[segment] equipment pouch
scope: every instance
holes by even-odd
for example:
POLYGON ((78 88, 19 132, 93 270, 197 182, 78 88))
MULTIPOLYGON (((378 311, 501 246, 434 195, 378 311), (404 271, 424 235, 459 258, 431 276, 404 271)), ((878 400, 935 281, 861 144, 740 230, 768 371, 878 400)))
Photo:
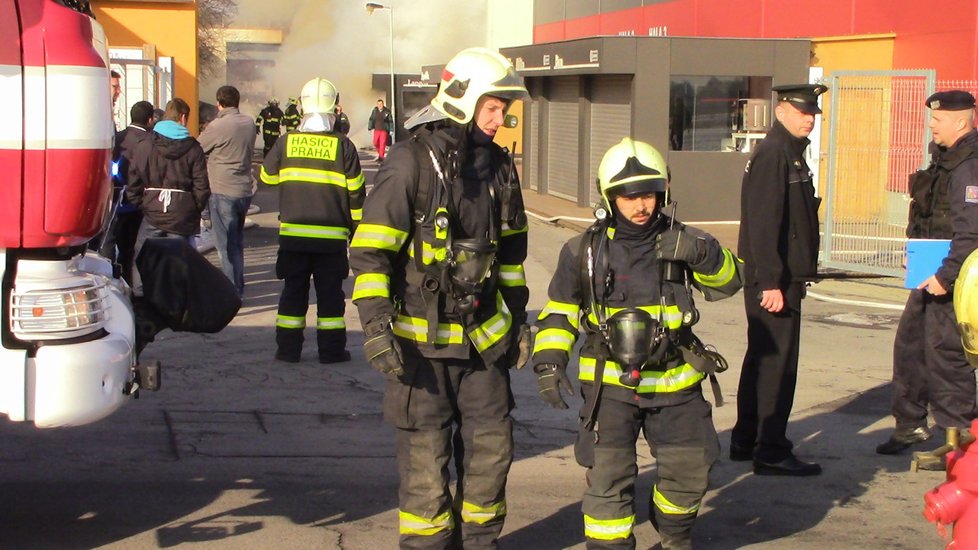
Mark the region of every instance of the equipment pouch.
POLYGON ((575 442, 574 449, 575 460, 581 466, 587 468, 593 467, 595 462, 595 446, 599 437, 597 424, 592 430, 588 428, 586 420, 582 417, 580 420, 578 434, 575 442))
POLYGON ((938 178, 938 174, 937 170, 928 169, 917 171, 909 177, 909 188, 912 201, 912 209, 916 209, 917 213, 923 216, 930 216, 933 212, 933 208, 934 184, 938 178))

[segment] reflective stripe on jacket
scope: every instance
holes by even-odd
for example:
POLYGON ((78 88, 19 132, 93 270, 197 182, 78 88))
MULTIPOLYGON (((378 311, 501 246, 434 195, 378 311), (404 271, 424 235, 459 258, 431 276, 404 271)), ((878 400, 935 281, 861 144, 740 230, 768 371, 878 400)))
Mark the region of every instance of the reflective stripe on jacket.
POLYGON ((332 132, 295 132, 287 134, 277 141, 263 162, 260 178, 265 184, 280 186, 280 243, 283 249, 311 252, 329 252, 345 247, 362 215, 362 206, 365 199, 364 179, 355 145, 344 135, 332 132))

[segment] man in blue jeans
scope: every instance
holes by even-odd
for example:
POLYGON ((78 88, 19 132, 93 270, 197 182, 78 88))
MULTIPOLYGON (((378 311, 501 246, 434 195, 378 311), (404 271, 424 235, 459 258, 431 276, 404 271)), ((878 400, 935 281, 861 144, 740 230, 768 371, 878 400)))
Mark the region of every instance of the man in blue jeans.
POLYGON ((235 286, 239 296, 244 294, 244 282, 243 233, 245 218, 257 185, 252 174, 252 159, 254 151, 254 134, 252 118, 239 112, 240 93, 234 86, 224 85, 217 90, 216 97, 219 113, 200 135, 199 141, 207 157, 207 168, 211 191, 208 212, 216 247, 221 263, 222 270, 235 286))

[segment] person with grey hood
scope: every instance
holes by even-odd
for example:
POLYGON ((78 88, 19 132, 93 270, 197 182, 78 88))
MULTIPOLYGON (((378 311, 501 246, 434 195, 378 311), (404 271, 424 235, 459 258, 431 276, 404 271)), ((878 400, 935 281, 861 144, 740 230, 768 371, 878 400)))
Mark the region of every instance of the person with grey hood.
MULTIPOLYGON (((211 192, 209 186, 205 156, 199 142, 190 135, 186 127, 190 114, 190 107, 183 99, 175 98, 167 104, 162 120, 154 125, 152 138, 139 143, 132 154, 126 191, 126 198, 144 214, 136 240, 135 255, 138 267, 139 254, 146 239, 164 237, 189 239, 199 231, 201 212, 207 205, 211 192)), ((138 268, 134 273, 133 293, 140 296, 142 289, 138 268)))
POLYGON ((207 211, 204 215, 210 222, 223 272, 234 284, 239 296, 243 296, 244 284, 243 231, 246 216, 257 186, 252 170, 252 159, 254 152, 254 135, 252 118, 239 112, 240 93, 234 86, 226 85, 219 88, 216 93, 218 112, 217 116, 200 135, 199 141, 207 160, 207 170, 211 194, 207 211))

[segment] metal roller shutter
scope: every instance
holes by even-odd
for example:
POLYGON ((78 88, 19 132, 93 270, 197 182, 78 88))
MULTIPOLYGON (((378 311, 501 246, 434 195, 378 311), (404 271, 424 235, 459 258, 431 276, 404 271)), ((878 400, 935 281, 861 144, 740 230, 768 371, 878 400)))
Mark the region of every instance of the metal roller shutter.
POLYGON ((580 116, 579 101, 579 77, 556 77, 550 80, 549 107, 549 120, 547 182, 547 193, 576 201, 578 194, 578 169, 579 141, 578 137, 580 116))
POLYGON ((592 82, 591 99, 589 173, 589 189, 591 204, 596 205, 600 203, 601 197, 596 185, 597 171, 604 153, 611 147, 630 135, 631 131, 631 93, 632 75, 612 75, 595 78, 592 82))
POLYGON ((525 181, 530 189, 536 191, 539 189, 539 160, 540 128, 539 105, 524 105, 524 113, 530 115, 526 117, 527 133, 531 136, 529 149, 524 146, 523 151, 524 165, 522 173, 522 181, 525 181))

